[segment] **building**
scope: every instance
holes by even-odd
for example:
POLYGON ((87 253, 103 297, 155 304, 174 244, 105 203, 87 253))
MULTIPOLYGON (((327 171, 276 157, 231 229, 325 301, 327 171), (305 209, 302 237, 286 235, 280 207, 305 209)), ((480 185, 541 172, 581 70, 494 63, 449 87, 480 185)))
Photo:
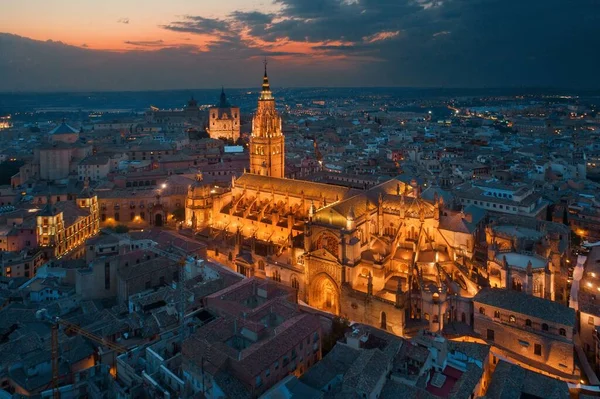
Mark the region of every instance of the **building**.
POLYGON ((45 262, 45 258, 43 252, 38 250, 24 250, 17 252, 0 252, 0 264, 2 269, 1 276, 12 278, 21 277, 30 278, 35 276, 37 269, 45 262))
POLYGON ((59 201, 54 204, 48 199, 44 209, 36 216, 37 220, 36 227, 38 245, 48 251, 48 255, 54 257, 60 257, 85 243, 86 239, 96 235, 99 231, 99 208, 97 196, 91 192, 86 180, 84 188, 76 199, 69 201, 59 201))
POLYGON ((97 155, 93 156, 89 156, 84 159, 79 163, 78 168, 78 179, 81 181, 88 179, 95 182, 100 181, 106 179, 110 171, 110 165, 111 167, 110 158, 108 155, 97 155))
POLYGON ((207 131, 212 139, 224 139, 234 143, 240 138, 240 111, 239 107, 231 105, 228 101, 223 88, 221 93, 219 102, 216 106, 210 107, 208 113, 209 119, 207 125, 207 131))
POLYGON ((306 387, 318 390, 326 397, 345 398, 349 397, 364 398, 424 398, 431 399, 443 397, 466 399, 483 396, 489 384, 492 364, 489 345, 473 343, 449 341, 436 334, 422 333, 410 340, 403 339, 380 330, 357 324, 351 329, 318 364, 301 377, 299 382, 306 387))
POLYGON ((266 176, 283 178, 285 171, 285 141, 282 129, 282 121, 275 107, 275 102, 270 87, 265 63, 265 71, 263 81, 261 94, 258 101, 258 108, 252 122, 252 131, 250 139, 250 173, 266 176))
POLYGON ((215 319, 196 330, 183 344, 183 375, 195 394, 201 393, 208 398, 231 397, 239 398, 258 397, 291 373, 299 377, 321 359, 321 328, 318 316, 299 312, 297 307, 296 290, 271 281, 250 278, 204 298, 205 308, 215 315, 215 319))
POLYGON ((403 335, 409 326, 413 333, 426 325, 433 331, 441 331, 447 322, 459 319, 467 322, 466 315, 471 314, 471 303, 461 298, 471 298, 478 290, 477 274, 471 271, 476 245, 485 242, 484 219, 486 213, 478 208, 458 212, 445 208, 443 199, 434 194, 429 202, 421 197, 421 189, 414 179, 407 183, 399 179, 391 179, 365 190, 315 182, 285 179, 282 172, 284 153, 281 119, 276 111, 266 72, 250 141, 250 172, 232 180, 230 189, 217 189, 198 180, 189 188, 186 204, 186 224, 206 240, 212 254, 241 274, 272 279, 298 289, 299 298, 318 308, 403 335))
POLYGON ((536 365, 539 369, 565 377, 577 379, 575 375, 574 356, 574 345, 575 311, 559 303, 529 295, 523 292, 493 288, 483 288, 473 299, 475 311, 474 318, 474 332, 480 336, 492 345, 508 352, 510 356, 531 365, 536 365))
POLYGON ((537 192, 532 186, 524 183, 518 183, 506 184, 493 180, 479 180, 472 182, 464 183, 456 187, 454 193, 463 206, 474 205, 492 213, 517 215, 530 217, 541 218, 545 217, 548 203, 542 197, 541 193, 537 192))
POLYGON ((63 119, 62 123, 55 128, 49 132, 50 142, 53 143, 57 143, 59 142, 73 144, 79 141, 80 136, 78 131, 66 123, 67 122, 63 119))
POLYGON ((517 218, 509 216, 498 217, 486 227, 486 238, 488 246, 487 265, 488 278, 491 287, 504 288, 523 292, 540 297, 558 301, 565 304, 567 299, 567 285, 570 248, 569 238, 570 238, 569 228, 563 224, 539 220, 531 218, 517 218))
POLYGON ((500 360, 496 367, 488 390, 485 397, 489 399, 509 399, 534 398, 567 398, 572 397, 567 383, 523 368, 515 364, 500 360))

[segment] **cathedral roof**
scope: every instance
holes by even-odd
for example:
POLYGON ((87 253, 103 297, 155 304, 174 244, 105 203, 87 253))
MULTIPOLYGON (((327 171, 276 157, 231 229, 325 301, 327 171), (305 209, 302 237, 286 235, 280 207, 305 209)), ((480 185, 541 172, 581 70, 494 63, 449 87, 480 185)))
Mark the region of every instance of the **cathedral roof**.
MULTIPOLYGON (((330 208, 345 218, 351 208, 356 220, 361 217, 366 213, 376 207, 381 196, 384 207, 399 207, 401 199, 397 191, 404 192, 406 185, 397 179, 391 179, 364 192, 360 192, 356 195, 332 205, 330 208)), ((414 198, 407 198, 407 206, 414 198)))
POLYGON ((290 196, 301 197, 303 192, 306 199, 320 199, 322 196, 332 203, 336 198, 341 199, 351 196, 358 191, 345 187, 313 182, 273 177, 249 173, 245 173, 235 181, 235 185, 239 187, 245 187, 249 189, 259 189, 263 192, 270 192, 272 189, 277 192, 289 193, 290 196))

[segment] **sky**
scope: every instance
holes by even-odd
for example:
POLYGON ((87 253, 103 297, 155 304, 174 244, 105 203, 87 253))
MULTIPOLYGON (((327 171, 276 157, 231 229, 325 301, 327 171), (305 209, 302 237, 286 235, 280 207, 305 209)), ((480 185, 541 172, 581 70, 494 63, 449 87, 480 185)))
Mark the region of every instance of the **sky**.
POLYGON ((268 58, 274 86, 352 86, 459 87, 550 87, 600 89, 600 75, 597 70, 600 59, 600 17, 597 0, 526 0, 127 0, 0 0, 0 73, 0 91, 107 90, 129 90, 231 87, 252 87, 259 83, 263 57, 268 58))

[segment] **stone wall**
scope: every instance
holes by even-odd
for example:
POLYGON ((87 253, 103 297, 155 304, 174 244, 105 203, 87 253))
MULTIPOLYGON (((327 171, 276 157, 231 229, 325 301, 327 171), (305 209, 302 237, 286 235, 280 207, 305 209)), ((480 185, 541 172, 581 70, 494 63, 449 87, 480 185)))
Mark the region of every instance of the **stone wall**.
MULTIPOLYGON (((510 324, 500 321, 496 321, 489 316, 480 314, 478 310, 478 304, 475 304, 474 331, 491 344, 507 350, 517 355, 548 366, 553 368, 563 373, 572 374, 574 371, 573 348, 574 349, 572 340, 567 337, 554 337, 550 334, 535 330, 536 327, 535 323, 532 328, 524 328, 514 327, 510 324), (541 345, 541 355, 535 355, 535 344, 541 345), (494 340, 488 339, 487 330, 494 330, 494 340)), ((491 311, 493 316, 493 308, 486 307, 486 312, 491 311)), ((517 322, 521 321, 517 318, 517 322)))
POLYGON ((344 284, 341 290, 341 316, 348 318, 351 321, 367 324, 379 328, 385 327, 385 329, 391 333, 402 336, 405 325, 405 309, 396 307, 395 303, 364 293, 356 291, 344 284), (382 323, 384 318, 386 323, 382 323))

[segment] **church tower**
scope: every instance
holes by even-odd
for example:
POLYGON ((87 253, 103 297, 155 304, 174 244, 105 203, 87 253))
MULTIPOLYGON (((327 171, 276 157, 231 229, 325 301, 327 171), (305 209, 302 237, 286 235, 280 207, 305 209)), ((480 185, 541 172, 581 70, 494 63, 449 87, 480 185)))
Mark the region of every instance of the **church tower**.
POLYGON ((282 122, 280 117, 275 108, 275 102, 271 92, 267 72, 266 61, 265 64, 265 71, 263 79, 262 90, 259 98, 257 111, 253 119, 251 136, 250 141, 250 173, 282 178, 284 177, 284 164, 285 156, 284 145, 285 143, 282 131, 282 122))

